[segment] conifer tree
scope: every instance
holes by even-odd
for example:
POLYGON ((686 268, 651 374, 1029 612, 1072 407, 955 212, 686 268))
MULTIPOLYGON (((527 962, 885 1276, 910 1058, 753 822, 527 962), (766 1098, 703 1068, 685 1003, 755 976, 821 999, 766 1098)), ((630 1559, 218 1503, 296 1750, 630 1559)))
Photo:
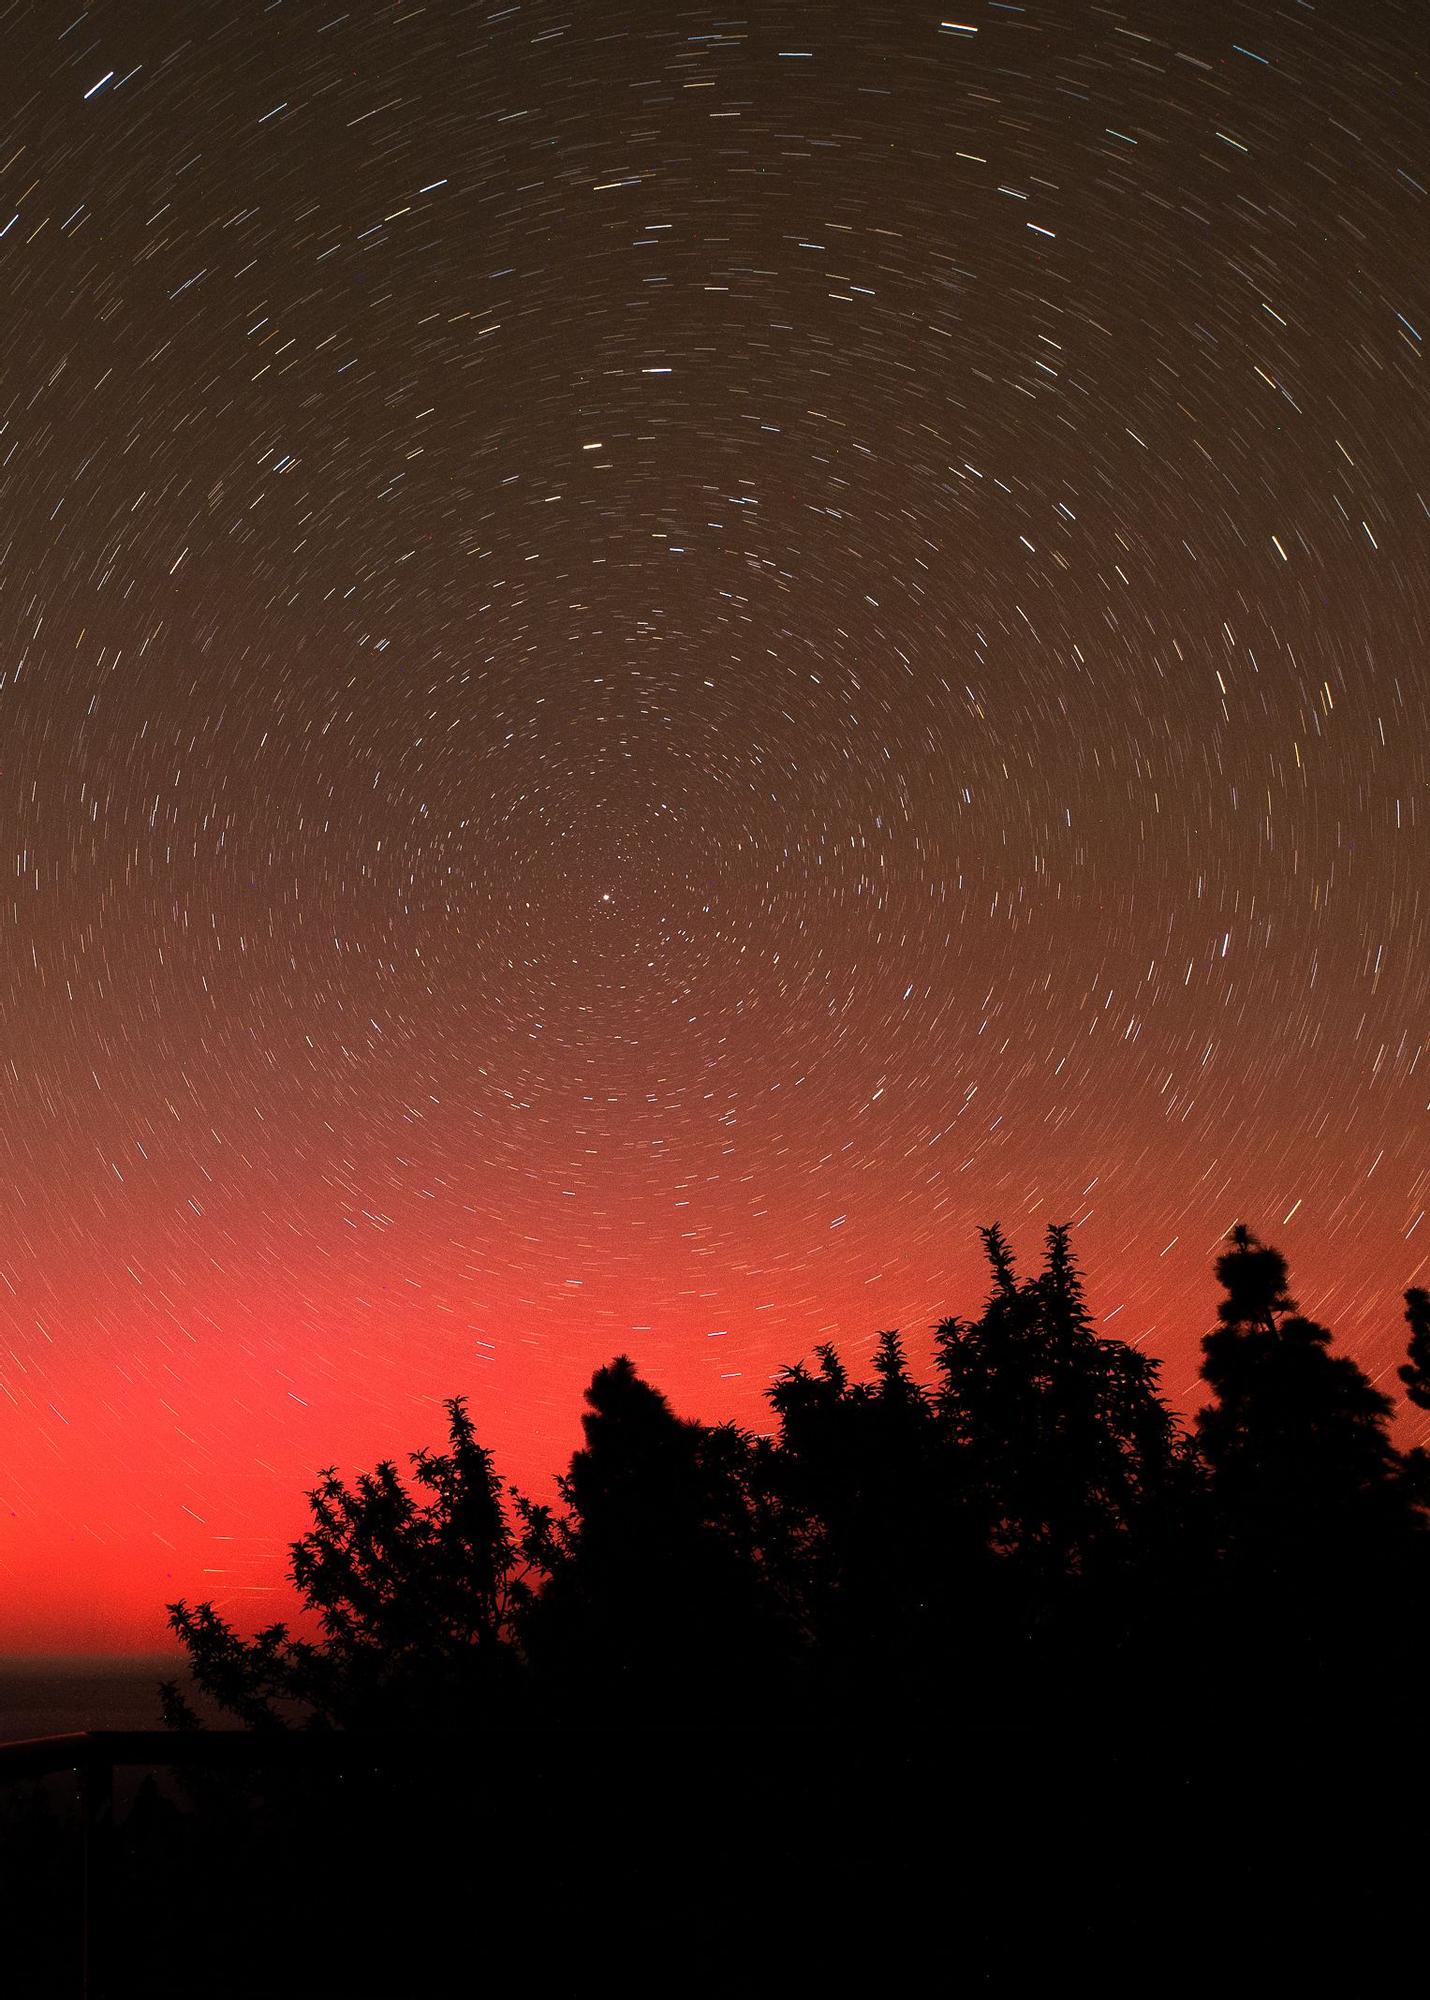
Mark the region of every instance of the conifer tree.
POLYGON ((1299 1315, 1286 1290, 1286 1260, 1238 1224, 1215 1268, 1226 1295, 1218 1307, 1219 1327, 1203 1339, 1203 1375, 1217 1399, 1197 1416, 1198 1439, 1223 1506, 1232 1511, 1235 1534, 1243 1538, 1271 1532, 1299 1545, 1307 1535, 1356 1534, 1357 1524, 1378 1515, 1394 1485, 1397 1458, 1386 1427, 1392 1406, 1351 1358, 1330 1353, 1330 1330, 1299 1315))
POLYGON ((1398 1373, 1408 1399, 1420 1409, 1430 1409, 1430 1290, 1413 1286, 1404 1293, 1406 1308, 1405 1318, 1410 1328, 1407 1363, 1399 1368, 1398 1373))
POLYGON ((1388 1430, 1391 1405, 1350 1357, 1332 1353, 1329 1329, 1300 1315, 1287 1291, 1286 1260, 1239 1223, 1215 1269, 1226 1294, 1218 1308, 1219 1326, 1204 1338, 1202 1375, 1215 1398, 1197 1417, 1197 1440, 1209 1473, 1216 1539, 1215 1595, 1227 1645, 1247 1662, 1301 1662, 1357 1672, 1406 1633, 1406 1602, 1420 1563, 1413 1498, 1388 1430))
POLYGON ((579 1710, 594 1704, 647 1718, 668 1713, 687 1719, 729 1719, 770 1695, 778 1644, 773 1598, 758 1562, 757 1510, 752 1492, 752 1442, 732 1426, 710 1427, 678 1417, 624 1355, 596 1372, 586 1392, 585 1441, 559 1485, 566 1512, 543 1522, 528 1547, 550 1573, 524 1624, 525 1638, 541 1688, 559 1707, 579 1710))
POLYGON ((939 1461, 942 1443, 932 1399, 911 1374, 898 1332, 886 1331, 877 1336, 873 1381, 852 1383, 832 1346, 818 1348, 816 1371, 798 1365, 783 1370, 768 1393, 780 1428, 760 1462, 778 1530, 766 1551, 804 1638, 818 1689, 837 1701, 840 1690, 889 1693, 934 1670, 945 1650, 943 1634, 951 1594, 959 1588, 958 1548, 941 1487, 939 1461))
MULTIPOLYGON (((482 1704, 514 1687, 519 1663, 514 1641, 514 1621, 531 1594, 531 1574, 504 1510, 502 1485, 488 1452, 477 1443, 464 1398, 448 1401, 448 1449, 413 1453, 410 1483, 386 1460, 348 1486, 330 1468, 308 1497, 314 1524, 291 1550, 290 1575, 308 1612, 317 1619, 321 1641, 294 1635, 280 1622, 245 1640, 210 1604, 169 1606, 170 1624, 187 1652, 195 1684, 205 1697, 250 1727, 275 1727, 301 1720, 351 1727, 423 1721, 429 1727, 470 1722, 482 1704)), ((195 1714, 176 1687, 165 1689, 167 1713, 176 1724, 193 1723, 195 1714)))
POLYGON ((962 1453, 960 1479, 983 1515, 989 1547, 1025 1562, 1049 1581, 1078 1574, 1088 1563, 1122 1545, 1141 1503, 1171 1482, 1181 1457, 1176 1426, 1158 1393, 1158 1365, 1131 1347, 1095 1334, 1065 1225, 1048 1230, 1044 1272, 1020 1283, 1007 1241, 996 1226, 981 1231, 993 1274, 993 1289, 981 1321, 946 1321, 938 1332, 939 1406, 962 1453))

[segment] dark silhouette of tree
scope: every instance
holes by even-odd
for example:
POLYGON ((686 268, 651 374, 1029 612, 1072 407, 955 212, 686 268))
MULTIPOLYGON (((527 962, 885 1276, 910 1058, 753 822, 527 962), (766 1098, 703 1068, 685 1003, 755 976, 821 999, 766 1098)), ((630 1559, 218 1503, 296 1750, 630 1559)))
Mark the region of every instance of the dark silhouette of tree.
MULTIPOLYGON (((308 1498, 314 1525, 292 1548, 290 1574, 306 1607, 317 1616, 322 1641, 296 1637, 280 1622, 245 1640, 209 1604, 169 1606, 171 1624, 187 1652, 195 1684, 210 1701, 251 1728, 276 1728, 300 1719, 341 1727, 374 1727, 420 1719, 432 1727, 470 1722, 483 1705, 514 1688, 518 1664, 513 1627, 531 1592, 530 1570, 503 1507, 502 1486, 488 1453, 477 1443, 464 1398, 448 1401, 448 1449, 413 1453, 410 1484, 386 1461, 348 1486, 330 1469, 308 1498)), ((197 1717, 177 1689, 165 1688, 167 1714, 175 1725, 192 1726, 197 1717)))
MULTIPOLYGON (((916 1380, 897 1332, 878 1335, 870 1380, 854 1381, 832 1346, 779 1374, 768 1393, 776 1425, 769 1439, 682 1419, 624 1356, 596 1372, 588 1389, 583 1437, 550 1507, 505 1492, 459 1398, 450 1403, 448 1448, 414 1454, 410 1479, 386 1462, 348 1486, 331 1471, 309 1497, 314 1525, 293 1548, 291 1572, 318 1636, 275 1624, 245 1639, 210 1605, 170 1607, 202 1697, 248 1727, 460 1727, 528 1701, 547 1717, 754 1718, 794 1698, 810 1713, 838 1713, 852 1699, 919 1701, 961 1690, 1007 1716, 1054 1689, 1076 1700, 1111 1676, 1184 1685, 1239 1646, 1341 1660, 1360 1634, 1404 1647, 1415 1621, 1393 1607, 1424 1600, 1430 1472, 1425 1453, 1395 1451, 1386 1399, 1288 1296, 1285 1260, 1238 1225, 1216 1267, 1225 1295, 1204 1346, 1203 1376, 1214 1394, 1189 1439, 1161 1399, 1157 1361, 1095 1330, 1066 1226, 1048 1230, 1042 1270, 1024 1277, 997 1225, 982 1231, 992 1284, 979 1317, 938 1326, 931 1381, 916 1380)), ((1430 1316, 1424 1291, 1408 1293, 1407 1394, 1430 1407, 1430 1316)), ((192 1726, 194 1708, 170 1687, 169 1719, 192 1726)))
POLYGON ((1405 1292, 1406 1320, 1410 1328, 1407 1363, 1399 1367, 1398 1374, 1408 1400, 1421 1409, 1430 1409, 1430 1290, 1413 1286, 1405 1292))
POLYGON ((1065 1225, 1049 1228, 1043 1273, 1020 1281, 1008 1243, 996 1226, 981 1231, 994 1283, 980 1320, 946 1320, 937 1331, 937 1407, 957 1449, 957 1479, 981 1543, 1003 1568, 1002 1589, 1023 1636, 1070 1611, 1083 1622, 1094 1595, 1103 1601, 1104 1616, 1115 1622, 1113 1597, 1126 1599, 1129 1580, 1172 1535, 1194 1482, 1184 1438, 1159 1393, 1159 1364, 1135 1348, 1094 1333, 1065 1225))
MULTIPOLYGON (((1430 1409, 1430 1291, 1413 1286, 1405 1292, 1405 1318, 1410 1330, 1407 1362, 1397 1370, 1407 1399, 1417 1409, 1430 1409)), ((1430 1454, 1424 1446, 1416 1445, 1404 1455, 1404 1478, 1407 1490, 1419 1512, 1423 1524, 1430 1525, 1430 1454)))
POLYGON ((832 1347, 818 1349, 816 1368, 786 1368, 769 1392, 780 1426, 761 1466, 779 1500, 782 1549, 794 1579, 788 1590, 808 1639, 816 1684, 834 1697, 842 1687, 906 1694, 958 1679, 1011 1695, 1019 1671, 1049 1673, 1057 1643, 1064 1675, 1075 1651, 1092 1672, 1091 1628, 1100 1623, 1099 1646, 1124 1644, 1135 1621, 1138 1579, 1147 1584, 1158 1556, 1168 1557, 1197 1480, 1186 1442, 1158 1393, 1156 1362, 1094 1332, 1065 1228, 1050 1229, 1043 1273, 1022 1282, 1003 1234, 995 1226, 983 1232, 994 1284, 980 1320, 946 1320, 938 1330, 936 1381, 927 1389, 912 1379, 898 1334, 880 1335, 871 1383, 852 1383, 832 1347))
POLYGON ((1198 1438, 1220 1499, 1236 1516, 1235 1532, 1243 1538, 1267 1535, 1298 1544, 1309 1523, 1321 1535, 1337 1521, 1356 1533, 1360 1522, 1383 1518, 1386 1495, 1394 1490, 1395 1452, 1386 1427, 1392 1406, 1350 1358, 1330 1354, 1330 1330, 1297 1314, 1295 1302, 1286 1294, 1286 1260, 1238 1223, 1215 1269, 1227 1295, 1218 1308, 1219 1327, 1204 1338, 1202 1375, 1217 1397, 1197 1418, 1198 1438))
POLYGON ((1330 1330, 1300 1315, 1288 1293, 1286 1260, 1238 1224, 1215 1268, 1226 1294, 1218 1309, 1219 1326, 1204 1338, 1202 1375, 1216 1399, 1197 1415, 1197 1441, 1210 1475, 1224 1616, 1229 1620, 1228 1643, 1282 1654, 1289 1648, 1330 1664, 1385 1643, 1419 1552, 1411 1499, 1387 1425, 1392 1406, 1351 1358, 1332 1354, 1330 1330))
POLYGON ((549 1577, 523 1619, 524 1639, 541 1693, 563 1710, 619 1712, 629 1716, 728 1719, 769 1701, 782 1645, 777 1605, 760 1562, 760 1510, 752 1485, 752 1441, 731 1425, 712 1427, 676 1417, 665 1400, 624 1355, 596 1373, 586 1393, 585 1440, 560 1483, 564 1515, 524 1506, 529 1551, 549 1577))
MULTIPOLYGON (((281 1953, 299 1991, 421 1990, 471 1975, 472 1937, 444 1921, 479 1881, 492 1911, 532 1908, 562 1921, 487 1927, 478 1948, 487 1975, 568 1990, 588 1975, 589 1940, 623 1911, 622 1958, 641 1950, 653 1985, 701 1988, 690 1941, 736 1925, 749 1963, 784 1961, 780 1982, 887 1983, 902 1927, 866 1893, 900 1829, 926 1822, 929 1799, 958 1799, 935 1842, 898 1851, 907 1896, 947 1910, 967 1976, 1006 1992, 1050 1983, 1080 1961, 1108 1992, 1168 1985, 1157 1956, 1167 1881, 1202 1874, 1201 1965, 1233 1961, 1246 1933, 1313 1985, 1341 1955, 1339 1982, 1357 1991, 1356 1953, 1395 1876, 1393 1855, 1360 1870, 1353 1898, 1306 1898, 1335 1838, 1338 1894, 1350 1849, 1389 1811, 1389 1783, 1362 1718, 1399 1702, 1397 1742, 1420 1755, 1430 1524, 1430 1459, 1394 1448, 1388 1400, 1289 1297, 1285 1258, 1238 1225, 1216 1267, 1224 1295, 1202 1350, 1211 1399, 1188 1437, 1162 1401, 1157 1362, 1096 1330, 1065 1226, 1049 1229, 1042 1269, 1024 1276, 997 1225, 983 1231, 991 1285, 979 1314, 939 1325, 930 1380, 917 1380, 898 1332, 881 1332, 862 1381, 827 1344, 772 1382, 770 1437, 682 1419, 625 1356, 596 1371, 586 1394, 583 1436, 551 1506, 506 1494, 457 1399, 447 1447, 345 1482, 325 1473, 291 1567, 317 1636, 274 1625, 245 1640, 209 1605, 170 1607, 203 1698, 256 1732, 298 1722, 370 1733, 344 1765, 341 1822, 316 1779, 191 1773, 188 1815, 147 1794, 128 1834, 131 1855, 185 1892, 160 1895, 145 1920, 154 1965, 217 1928, 202 1912, 214 1881, 243 1881, 251 1904, 275 1907, 302 1881, 281 1953), (427 1904, 425 1973, 412 1972, 409 1910, 427 1904), (1119 1895, 1108 1896, 1105 1855, 1119 1853, 1119 1895)), ((1410 1402, 1430 1409, 1430 1297, 1408 1292, 1410 1402)), ((193 1726, 195 1710, 171 1688, 170 1720, 193 1726)))
POLYGON ((951 1590, 961 1573, 942 1460, 945 1447, 932 1397, 913 1379, 897 1332, 878 1335, 872 1383, 852 1383, 832 1346, 820 1346, 814 1371, 801 1364, 783 1370, 767 1393, 778 1420, 777 1434, 760 1456, 760 1476, 772 1500, 776 1530, 769 1535, 767 1557, 804 1641, 813 1689, 835 1704, 850 1693, 910 1691, 946 1657, 951 1590))

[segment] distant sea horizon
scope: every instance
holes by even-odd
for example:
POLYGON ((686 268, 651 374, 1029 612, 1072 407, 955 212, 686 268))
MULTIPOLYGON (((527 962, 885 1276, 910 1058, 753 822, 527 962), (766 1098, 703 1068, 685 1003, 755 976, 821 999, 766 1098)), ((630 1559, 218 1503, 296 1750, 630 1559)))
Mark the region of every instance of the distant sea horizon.
POLYGON ((111 1655, 54 1653, 30 1655, 0 1655, 0 1743, 41 1736, 94 1730, 155 1728, 161 1725, 158 1685, 161 1680, 182 1676, 184 1657, 176 1653, 111 1655))

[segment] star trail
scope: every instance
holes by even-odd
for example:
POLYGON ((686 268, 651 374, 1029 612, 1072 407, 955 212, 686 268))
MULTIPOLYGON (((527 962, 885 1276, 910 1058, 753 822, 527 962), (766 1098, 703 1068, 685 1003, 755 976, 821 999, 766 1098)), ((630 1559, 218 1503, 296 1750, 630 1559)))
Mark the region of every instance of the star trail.
POLYGON ((1392 1387, 1403 1286, 1425 1281, 1430 443, 1422 360, 1430 318, 1430 23, 1421 4, 975 3, 956 21, 910 4, 762 5, 739 17, 683 6, 186 4, 8 7, 0 148, 0 1149, 0 1639, 12 1646, 152 1642, 169 1596, 204 1594, 242 1624, 281 1614, 283 1555, 319 1466, 365 1464, 441 1434, 440 1398, 463 1391, 504 1472, 534 1488, 566 1457, 591 1368, 625 1350, 688 1412, 762 1427, 771 1373, 833 1338, 857 1368, 883 1326, 911 1339, 982 1295, 976 1224, 997 1219, 1030 1254, 1048 1221, 1070 1220, 1102 1326, 1166 1357, 1168 1393, 1191 1409, 1216 1243, 1239 1216, 1287 1251, 1298 1298, 1392 1387))

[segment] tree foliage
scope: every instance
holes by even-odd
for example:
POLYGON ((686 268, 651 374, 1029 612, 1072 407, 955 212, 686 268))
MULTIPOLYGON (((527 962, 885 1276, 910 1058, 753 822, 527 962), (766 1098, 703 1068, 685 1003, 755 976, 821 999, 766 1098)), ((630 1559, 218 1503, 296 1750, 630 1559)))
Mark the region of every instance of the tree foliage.
MULTIPOLYGON (((1248 1657, 1345 1667, 1355 1636, 1403 1652, 1421 1644, 1430 1489, 1424 1452, 1399 1453, 1390 1434, 1391 1403, 1290 1298, 1285 1259, 1238 1224, 1215 1268, 1224 1293, 1202 1354, 1210 1400, 1188 1434, 1165 1403, 1155 1359, 1096 1330, 1065 1226, 1048 1230, 1042 1269, 1024 1276, 998 1226, 982 1231, 991 1284, 978 1316, 937 1326, 929 1381, 917 1380, 898 1332, 877 1336, 869 1379, 854 1379, 832 1345, 777 1375, 768 1392, 773 1424, 768 1436, 682 1419, 624 1355, 597 1371, 586 1393, 583 1438, 549 1506, 506 1492, 460 1398, 449 1402, 447 1446, 345 1481, 329 1470, 309 1497, 312 1525, 292 1549, 291 1575, 316 1636, 275 1624, 245 1639, 209 1604, 170 1607, 200 1696, 249 1728, 463 1726, 523 1703, 548 1716, 731 1721, 838 1709, 851 1699, 974 1693, 989 1714, 1128 1676, 1169 1685, 1195 1661, 1220 1676, 1248 1657)), ((1430 1297, 1406 1293, 1410 1356, 1399 1374, 1413 1405, 1430 1408, 1430 1297)), ((169 1687, 170 1720, 193 1723, 193 1704, 169 1687)))
MULTIPOLYGON (((377 1727, 422 1719, 431 1726, 472 1720, 481 1702, 514 1689, 517 1660, 515 1626, 531 1595, 531 1566, 503 1502, 503 1487, 488 1452, 478 1444, 464 1397, 447 1402, 447 1449, 414 1452, 410 1482, 388 1461, 348 1486, 329 1468, 308 1497, 313 1525, 291 1550, 291 1579, 322 1633, 320 1640, 295 1636, 280 1622, 245 1640, 208 1604, 170 1606, 171 1624, 187 1652, 196 1687, 208 1700, 250 1727, 279 1727, 299 1719, 326 1726, 377 1727)), ((192 1725, 196 1714, 176 1687, 165 1696, 172 1721, 192 1725)))
POLYGON ((779 1649, 779 1613, 760 1556, 759 1510, 752 1482, 752 1439, 731 1426, 713 1427, 675 1417, 666 1400, 623 1355, 596 1373, 586 1393, 585 1440, 559 1485, 566 1513, 545 1519, 529 1544, 544 1566, 548 1581, 525 1621, 524 1636, 535 1682, 568 1705, 649 1717, 664 1714, 730 1716, 769 1681, 779 1649))

